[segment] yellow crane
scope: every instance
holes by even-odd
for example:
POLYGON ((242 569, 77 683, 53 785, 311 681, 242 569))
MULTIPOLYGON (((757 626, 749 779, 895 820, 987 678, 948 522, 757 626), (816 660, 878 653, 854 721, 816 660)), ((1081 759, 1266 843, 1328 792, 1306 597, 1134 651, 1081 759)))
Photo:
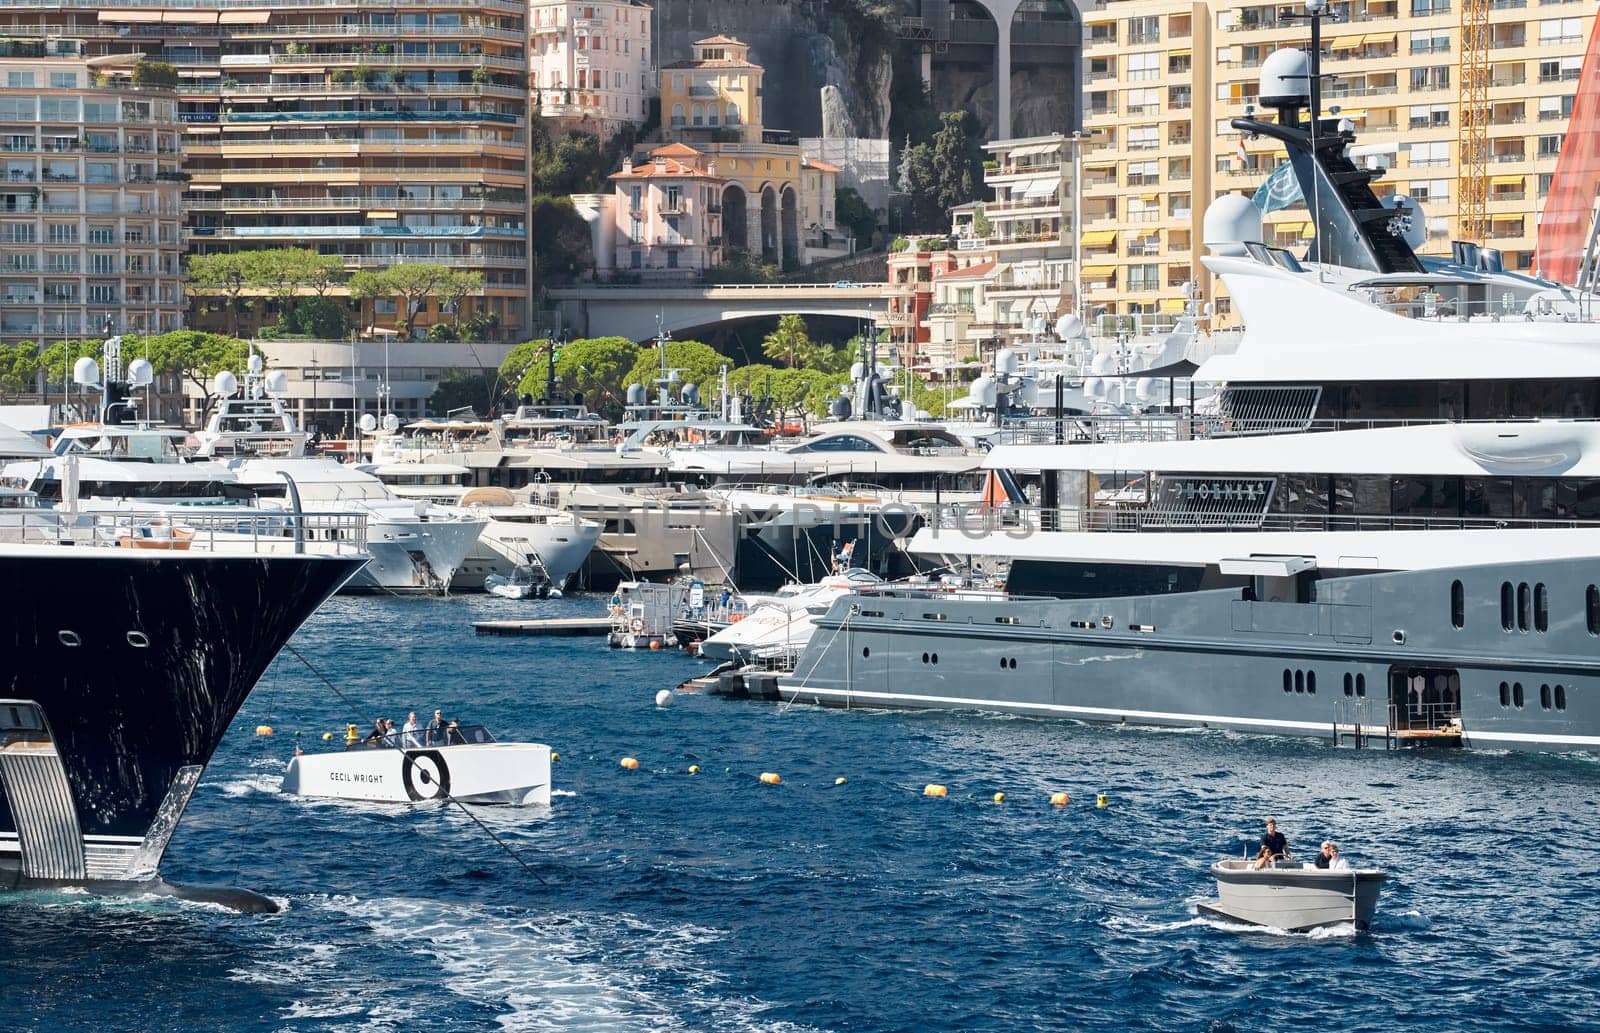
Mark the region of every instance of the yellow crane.
POLYGON ((1462 0, 1460 8, 1459 117, 1459 176, 1457 212, 1457 234, 1460 239, 1482 242, 1487 234, 1488 164, 1488 138, 1490 67, 1490 0, 1462 0))

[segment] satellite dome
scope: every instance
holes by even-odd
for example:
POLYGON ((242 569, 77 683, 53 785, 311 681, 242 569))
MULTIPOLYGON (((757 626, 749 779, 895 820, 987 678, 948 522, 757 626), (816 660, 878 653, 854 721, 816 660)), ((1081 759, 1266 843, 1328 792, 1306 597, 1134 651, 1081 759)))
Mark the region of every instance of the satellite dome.
POLYGON ((288 389, 288 381, 287 374, 281 370, 274 370, 266 375, 263 382, 265 390, 271 395, 284 395, 288 389))
POLYGON ((1001 349, 996 352, 994 366, 997 374, 1014 375, 1018 369, 1018 359, 1016 353, 1010 349, 1001 349))
POLYGON ((132 387, 144 387, 152 384, 154 370, 152 364, 146 359, 140 358, 132 361, 128 367, 128 381, 132 387))
POLYGON ((217 373, 214 378, 213 383, 216 394, 224 398, 230 397, 237 391, 238 383, 236 376, 226 369, 217 373))
POLYGON ((382 425, 385 430, 392 433, 398 430, 400 426, 400 419, 396 414, 392 412, 385 415, 382 420, 382 425))
POLYGON ((1404 208, 1408 210, 1408 214, 1400 234, 1409 246, 1414 250, 1423 246, 1426 241, 1426 217, 1421 205, 1409 195, 1395 194, 1381 198, 1384 207, 1391 209, 1404 208))
POLYGON ((85 386, 98 384, 100 377, 99 365, 93 358, 85 356, 78 359, 75 363, 73 369, 73 379, 75 383, 85 386))
POLYGON ((996 384, 991 377, 979 377, 972 382, 969 389, 970 396, 986 407, 992 407, 996 404, 997 398, 996 384))
POLYGON ((631 384, 627 386, 626 399, 626 404, 631 407, 635 407, 644 405, 646 400, 646 392, 643 384, 631 384))
POLYGON ((1084 326, 1082 321, 1077 315, 1069 313, 1060 317, 1056 324, 1056 334, 1059 339, 1064 340, 1075 339, 1084 336, 1084 326))
POLYGON ((261 373, 264 367, 264 363, 262 357, 256 353, 251 353, 248 359, 247 367, 249 372, 253 374, 257 374, 261 373))
POLYGON ((1096 399, 1103 398, 1107 392, 1107 385, 1102 379, 1095 377, 1089 377, 1083 383, 1082 389, 1085 397, 1096 399))
POLYGON ((1105 374, 1111 372, 1115 363, 1115 357, 1110 352, 1100 351, 1095 354, 1091 364, 1091 371, 1096 374, 1105 374))
POLYGON ((698 385, 693 383, 686 383, 681 392, 681 398, 684 404, 689 405, 697 405, 700 400, 700 391, 698 385))
POLYGON ((850 418, 852 407, 850 400, 845 397, 841 396, 835 398, 830 404, 830 413, 834 418, 842 420, 850 418))
POLYGON ((376 430, 378 425, 376 417, 370 413, 365 413, 360 417, 359 424, 360 429, 365 432, 370 433, 376 430))
POLYGON ((1140 377, 1136 383, 1135 394, 1140 402, 1150 402, 1155 396, 1155 378, 1147 377, 1140 377))
POLYGON ((1261 103, 1270 107, 1304 106, 1308 103, 1311 68, 1310 55, 1300 49, 1280 49, 1268 56, 1261 66, 1259 95, 1261 103))
POLYGON ((850 374, 852 381, 859 381, 863 379, 867 368, 863 362, 858 361, 853 363, 850 368, 850 374))
POLYGON ((1234 191, 1218 198, 1207 208, 1203 223, 1203 244, 1218 255, 1237 256, 1244 254, 1244 242, 1260 242, 1262 235, 1261 212, 1249 197, 1234 191))

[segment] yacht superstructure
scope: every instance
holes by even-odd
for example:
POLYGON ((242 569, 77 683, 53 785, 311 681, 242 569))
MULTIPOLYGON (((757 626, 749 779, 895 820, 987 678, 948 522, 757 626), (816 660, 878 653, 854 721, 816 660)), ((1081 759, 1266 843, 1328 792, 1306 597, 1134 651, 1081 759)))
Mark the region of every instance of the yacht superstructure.
POLYGON ((1592 647, 1600 627, 1600 392, 1600 332, 1587 295, 1501 269, 1496 255, 1459 243, 1448 261, 1415 255, 1421 224, 1401 201, 1380 202, 1345 152, 1355 134, 1337 119, 1302 121, 1315 59, 1289 50, 1265 64, 1262 103, 1279 109, 1279 120, 1236 119, 1236 128, 1283 142, 1318 229, 1305 258, 1259 244, 1259 216, 1243 197, 1221 197, 1207 215, 1208 266, 1225 279, 1247 326, 1235 352, 1208 358, 1195 377, 1225 383, 1213 413, 1033 421, 1004 435, 985 465, 1039 475, 1039 497, 944 510, 911 548, 938 556, 1006 556, 1011 562, 1006 598, 970 600, 895 589, 839 600, 818 624, 820 640, 841 636, 832 650, 809 649, 783 687, 785 697, 861 705, 981 707, 1100 721, 1203 726, 1330 737, 1336 741, 1449 742, 1504 748, 1591 749, 1600 744, 1600 666, 1592 647))

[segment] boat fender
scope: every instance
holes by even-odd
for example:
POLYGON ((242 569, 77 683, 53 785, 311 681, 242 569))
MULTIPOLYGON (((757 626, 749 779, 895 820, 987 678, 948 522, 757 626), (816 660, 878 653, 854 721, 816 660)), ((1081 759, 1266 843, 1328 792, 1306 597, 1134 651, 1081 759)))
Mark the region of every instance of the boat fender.
POLYGON ((661 708, 669 707, 672 704, 674 696, 671 690, 664 689, 657 692, 655 699, 656 705, 661 708))
POLYGON ((779 773, 769 772, 762 772, 759 777, 761 782, 765 784, 775 785, 781 783, 781 779, 779 773))
POLYGON ((631 757, 625 757, 620 760, 620 766, 625 769, 634 770, 638 768, 639 764, 638 759, 631 757))
POLYGON ((1050 799, 1050 803, 1054 806, 1063 807, 1069 804, 1070 798, 1068 794, 1064 792, 1053 793, 1050 799))
POLYGON ((416 801, 449 798, 450 778, 447 766, 441 754, 435 750, 405 752, 402 764, 402 782, 409 799, 416 801))
POLYGON ((929 797, 943 797, 947 796, 947 786, 938 784, 929 784, 925 786, 923 795, 929 797))

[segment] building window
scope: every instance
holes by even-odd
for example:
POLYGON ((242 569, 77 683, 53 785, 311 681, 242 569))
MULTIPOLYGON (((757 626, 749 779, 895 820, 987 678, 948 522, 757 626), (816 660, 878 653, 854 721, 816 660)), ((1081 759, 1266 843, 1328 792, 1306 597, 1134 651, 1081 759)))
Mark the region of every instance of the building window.
POLYGON ((630 268, 637 270, 642 268, 642 254, 640 250, 634 248, 630 255, 630 268))
POLYGON ((679 268, 679 252, 676 250, 668 250, 666 253, 666 266, 670 269, 675 269, 679 268))
POLYGON ((1454 628, 1458 630, 1464 628, 1464 584, 1459 580, 1452 582, 1451 591, 1451 621, 1454 628))

